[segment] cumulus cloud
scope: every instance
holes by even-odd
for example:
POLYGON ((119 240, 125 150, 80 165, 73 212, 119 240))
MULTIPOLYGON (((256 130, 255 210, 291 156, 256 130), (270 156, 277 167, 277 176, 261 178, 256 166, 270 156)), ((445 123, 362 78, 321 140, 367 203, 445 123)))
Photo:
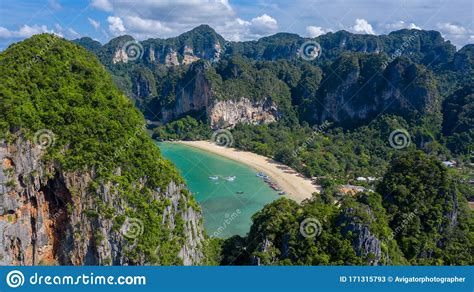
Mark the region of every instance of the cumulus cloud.
POLYGON ((6 28, 4 27, 0 27, 0 38, 8 38, 12 37, 12 32, 6 28))
POLYGON ((309 37, 314 38, 327 33, 328 32, 332 30, 326 30, 321 27, 317 26, 307 26, 306 29, 306 31, 309 36, 309 37))
POLYGON ((18 39, 31 37, 32 35, 44 33, 53 33, 61 36, 61 33, 53 30, 47 29, 49 28, 45 25, 38 25, 36 24, 31 26, 29 25, 25 25, 21 26, 18 30, 10 30, 4 27, 0 27, 0 38, 13 38, 18 39))
POLYGON ((109 25, 109 31, 115 35, 119 35, 123 34, 126 30, 122 20, 120 17, 110 16, 106 18, 108 19, 107 20, 109 25))
POLYGON ((448 22, 446 23, 438 23, 437 26, 441 31, 447 34, 454 35, 465 35, 468 31, 467 29, 462 26, 454 24, 448 22))
POLYGON ((122 0, 93 0, 92 5, 97 9, 111 13, 113 18, 108 20, 110 32, 115 35, 125 32, 139 39, 176 36, 201 24, 208 24, 227 39, 232 40, 244 40, 253 39, 275 33, 278 29, 278 21, 268 14, 259 15, 249 20, 240 19, 227 0, 195 0, 191 1, 179 0, 164 0, 158 1, 144 0, 140 1, 122 0), (115 25, 109 25, 113 21, 115 25), (118 18, 121 22, 120 26, 118 18))
POLYGON ((396 22, 387 24, 385 26, 386 29, 391 31, 395 30, 406 29, 416 29, 421 30, 420 26, 419 28, 415 23, 408 23, 404 21, 401 20, 396 22))
POLYGON ((113 7, 111 3, 107 0, 93 0, 91 3, 92 7, 108 12, 111 12, 113 9, 113 7))
POLYGON ((266 14, 263 14, 263 15, 256 17, 251 20, 250 31, 253 34, 257 36, 261 36, 276 32, 278 28, 278 24, 276 20, 270 16, 266 14))
POLYGON ((137 16, 126 16, 125 21, 127 27, 132 28, 134 33, 137 38, 144 38, 149 37, 153 34, 154 37, 164 34, 168 34, 172 32, 172 29, 168 27, 161 22, 156 20, 148 19, 144 19, 137 16))
POLYGON ((88 18, 89 23, 97 30, 100 26, 100 22, 95 20, 91 18, 88 18))
POLYGON ((356 18, 355 24, 352 28, 356 33, 371 34, 375 34, 375 33, 371 24, 367 22, 367 20, 358 18, 357 20, 356 18))
POLYGON ((455 44, 459 46, 466 44, 466 42, 473 42, 473 38, 474 30, 465 27, 461 25, 455 24, 448 22, 443 23, 437 23, 437 27, 445 39, 449 39, 455 44))
POLYGON ((27 25, 23 25, 19 30, 17 33, 19 37, 27 38, 31 36, 36 34, 47 33, 54 33, 54 31, 48 29, 46 25, 36 25, 36 24, 32 26, 27 25))

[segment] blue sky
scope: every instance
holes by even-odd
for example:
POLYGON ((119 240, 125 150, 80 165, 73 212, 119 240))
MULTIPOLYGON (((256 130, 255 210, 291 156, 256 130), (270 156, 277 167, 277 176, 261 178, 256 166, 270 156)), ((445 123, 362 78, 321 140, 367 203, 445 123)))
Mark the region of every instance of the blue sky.
POLYGON ((474 43, 474 0, 306 0, 284 1, 250 0, 95 0, 88 1, 44 0, 22 0, 18 1, 0 0, 0 50, 12 43, 41 32, 53 32, 69 39, 85 36, 89 36, 103 43, 118 35, 129 34, 140 40, 150 38, 165 38, 175 36, 203 23, 209 24, 228 40, 248 40, 255 39, 281 31, 297 33, 303 36, 317 36, 324 33, 343 29, 356 33, 383 34, 402 28, 417 28, 440 31, 443 36, 459 47, 468 43, 474 43))

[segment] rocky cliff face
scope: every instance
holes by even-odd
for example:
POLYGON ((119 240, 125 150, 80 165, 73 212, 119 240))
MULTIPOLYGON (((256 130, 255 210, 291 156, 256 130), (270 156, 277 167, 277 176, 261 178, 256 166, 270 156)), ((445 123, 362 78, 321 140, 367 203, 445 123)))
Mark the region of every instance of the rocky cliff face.
POLYGON ((96 44, 85 38, 75 41, 94 52, 116 77, 117 84, 129 94, 148 119, 164 122, 177 118, 189 111, 202 110, 213 115, 210 120, 214 127, 219 124, 232 126, 237 119, 247 124, 271 121, 272 114, 265 111, 256 112, 260 105, 248 105, 241 97, 253 100, 263 100, 270 95, 283 112, 291 107, 300 113, 300 119, 311 124, 320 124, 327 120, 343 126, 358 126, 381 114, 400 115, 410 122, 426 114, 433 116, 439 115, 441 96, 434 84, 437 75, 447 69, 456 71, 463 75, 470 76, 466 70, 472 70, 473 46, 467 45, 456 53, 456 47, 444 40, 439 32, 403 29, 383 36, 353 34, 346 31, 325 34, 311 40, 294 34, 280 33, 254 41, 238 42, 227 42, 210 27, 203 25, 177 37, 168 39, 151 39, 138 43, 140 57, 132 63, 138 67, 150 70, 150 79, 134 78, 132 66, 122 66, 130 60, 120 49, 124 43, 132 41, 131 37, 119 37, 98 49, 96 44), (216 104, 211 86, 202 77, 202 73, 191 69, 195 76, 186 72, 187 68, 211 63, 218 76, 215 80, 225 81, 236 79, 235 88, 237 97, 228 91, 223 99, 241 102, 242 106, 229 103, 216 104), (302 45, 310 41, 320 43, 321 53, 317 59, 302 64, 290 65, 296 58, 300 62, 302 45), (277 79, 285 83, 290 97, 270 89, 275 87, 277 79), (316 69, 321 70, 322 80, 314 74, 316 69), (245 85, 254 91, 244 95, 245 85), (244 59, 230 66, 234 58, 244 59), (185 80, 181 83, 182 75, 189 75, 185 80), (225 107, 230 111, 225 114, 221 113, 225 107), (265 90, 271 94, 261 94, 260 90, 265 90), (250 116, 255 114, 261 117, 255 119, 250 116), (155 83, 156 93, 151 89, 155 83), (259 71, 254 76, 252 70, 259 71))
MULTIPOLYGON (((42 159, 43 151, 26 140, 21 139, 11 145, 2 140, 0 144, 0 160, 3 164, 0 170, 0 204, 0 265, 48 265, 52 264, 69 265, 126 265, 132 263, 126 255, 128 249, 134 249, 123 228, 117 228, 114 219, 100 213, 94 196, 114 209, 116 215, 124 215, 127 205, 118 193, 117 188, 110 182, 101 184, 93 195, 90 184, 94 177, 94 172, 62 172, 60 164, 45 164, 42 159)), ((154 199, 162 201, 167 199, 171 202, 164 211, 162 224, 172 231, 176 226, 176 218, 181 217, 185 222, 184 228, 185 240, 178 255, 185 265, 199 264, 203 258, 202 248, 204 239, 201 214, 189 206, 183 209, 179 204, 180 200, 187 200, 182 194, 183 186, 171 182, 163 193, 158 190, 153 192, 154 199)), ((142 256, 136 264, 146 264, 146 259, 142 256)), ((157 254, 161 247, 157 246, 157 254)))
POLYGON ((342 123, 365 120, 372 118, 383 112, 400 115, 409 120, 423 115, 437 113, 440 109, 439 94, 434 84, 434 77, 423 68, 407 59, 397 59, 384 68, 382 58, 376 55, 365 56, 359 55, 355 55, 348 57, 342 57, 333 64, 334 69, 338 68, 342 72, 336 76, 331 76, 323 81, 324 85, 318 91, 321 98, 314 104, 314 108, 320 108, 317 119, 321 122, 328 120, 342 123))
POLYGON ((176 118, 185 113, 192 111, 199 111, 208 108, 212 103, 214 93, 213 92, 211 84, 206 78, 203 72, 198 68, 192 67, 187 73, 185 78, 181 80, 174 91, 176 95, 176 99, 172 107, 163 106, 161 112, 164 122, 166 122, 176 118))
MULTIPOLYGON (((238 101, 230 100, 218 100, 213 86, 205 76, 202 70, 198 68, 192 68, 186 74, 190 76, 181 80, 176 90, 176 99, 172 107, 163 107, 161 113, 164 122, 170 121, 190 112, 206 112, 212 129, 223 128, 233 128, 237 123, 256 124, 270 123, 278 120, 278 109, 275 103, 269 98, 259 101, 252 101, 245 97, 241 97, 238 101)), ((149 88, 149 86, 141 86, 145 88, 149 88)))
POLYGON ((227 100, 225 101, 215 101, 212 106, 208 108, 208 115, 212 129, 225 128, 233 128, 237 123, 252 124, 264 124, 273 122, 277 120, 277 106, 269 100, 257 102, 252 102, 248 99, 244 97, 238 101, 227 100))
POLYGON ((83 38, 75 40, 74 42, 94 52, 111 71, 116 67, 123 64, 132 63, 140 63, 150 68, 159 64, 170 66, 188 65, 201 59, 206 59, 208 60, 216 58, 221 54, 225 43, 225 40, 207 25, 202 25, 190 31, 169 39, 149 39, 145 41, 138 41, 130 36, 121 36, 113 39, 103 46, 99 47, 89 38, 83 38))
POLYGON ((365 259, 367 264, 372 265, 377 265, 381 264, 382 254, 381 246, 382 242, 375 235, 371 233, 370 229, 367 225, 351 223, 344 229, 343 233, 347 234, 350 230, 355 237, 352 243, 355 251, 357 255, 365 259))
MULTIPOLYGON (((0 263, 7 265, 59 264, 64 265, 164 265, 199 264, 203 258, 204 232, 200 209, 172 164, 162 158, 159 150, 148 137, 143 117, 114 85, 106 70, 93 55, 81 48, 57 36, 42 34, 15 44, 15 49, 8 49, 0 55, 0 71, 3 82, 0 91, 0 143, 0 204, 0 263), (38 62, 30 62, 46 45, 50 48, 38 62), (19 70, 16 64, 31 65, 30 70, 19 70), (31 82, 21 82, 21 80, 36 80, 31 82), (37 88, 34 94, 30 88, 37 88), (23 107, 30 104, 29 110, 23 107)), ((142 86, 137 92, 146 92, 142 86)))

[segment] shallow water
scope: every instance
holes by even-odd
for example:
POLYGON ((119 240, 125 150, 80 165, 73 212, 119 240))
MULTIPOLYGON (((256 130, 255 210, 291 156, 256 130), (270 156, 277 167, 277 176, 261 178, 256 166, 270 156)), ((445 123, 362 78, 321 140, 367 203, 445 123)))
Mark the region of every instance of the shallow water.
POLYGON ((172 161, 177 167, 186 181, 190 190, 202 207, 205 227, 208 235, 216 237, 225 238, 235 235, 244 235, 249 231, 251 223, 251 216, 267 204, 278 198, 278 193, 270 188, 262 179, 256 176, 257 171, 245 165, 200 149, 185 145, 167 142, 157 142, 164 157, 172 161), (236 176, 235 181, 225 180, 229 176, 236 176), (218 180, 211 180, 209 176, 218 176, 218 180), (243 192, 243 194, 236 193, 243 192))

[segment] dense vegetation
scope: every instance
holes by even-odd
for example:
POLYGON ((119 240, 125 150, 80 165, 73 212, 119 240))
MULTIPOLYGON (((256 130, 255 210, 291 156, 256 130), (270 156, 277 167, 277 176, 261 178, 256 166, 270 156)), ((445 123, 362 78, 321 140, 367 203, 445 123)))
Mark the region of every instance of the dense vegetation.
POLYGON ((328 186, 321 195, 317 195, 299 205, 287 199, 280 199, 266 206, 253 216, 253 224, 247 237, 233 237, 223 241, 221 263, 225 265, 234 264, 299 265, 407 265, 472 265, 474 261, 474 217, 467 207, 466 201, 459 191, 458 184, 444 166, 434 158, 417 151, 410 151, 396 157, 376 192, 362 192, 353 197, 340 195, 336 189, 328 186), (313 229, 304 229, 306 222, 314 222, 313 229))
POLYGON ((254 223, 247 238, 234 237, 222 242, 215 241, 209 246, 214 252, 220 243, 223 253, 221 264, 473 264, 472 214, 467 211, 465 198, 471 199, 474 192, 466 181, 473 178, 474 123, 473 119, 474 45, 467 45, 458 51, 436 31, 401 30, 383 36, 357 35, 344 31, 326 34, 312 40, 292 34, 281 33, 255 41, 226 43, 209 27, 202 26, 177 38, 142 42, 145 54, 138 62, 111 65, 111 54, 119 43, 131 37, 117 38, 101 48, 87 40, 79 41, 96 53, 111 72, 117 85, 128 94, 148 119, 168 122, 153 130, 156 139, 209 139, 211 135, 207 112, 212 102, 220 100, 238 100, 245 97, 252 101, 271 101, 278 107, 277 122, 258 125, 238 124, 231 130, 236 147, 268 156, 291 166, 308 177, 317 177, 324 187, 324 193, 300 205, 284 199, 271 203, 253 217, 254 223), (184 56, 183 44, 199 48, 200 60, 189 65, 173 66, 153 61, 148 53, 154 46, 161 47, 163 52, 175 51, 181 60, 184 56), (380 179, 371 189, 354 197, 340 196, 337 185, 344 183, 361 183, 354 180, 357 176, 373 176, 380 179), (305 218, 320 219, 324 232, 317 238, 302 238, 299 228, 305 218), (323 49, 317 59, 308 61, 299 58, 301 46, 306 41, 318 41, 323 49), (218 41, 223 50, 219 60, 208 63, 218 41), (439 160, 456 160, 458 168, 448 170, 439 164, 439 160), (173 115, 185 102, 191 100, 193 111, 173 115), (401 141, 391 136, 395 133, 402 133, 401 141))
MULTIPOLYGON (((293 167, 308 177, 323 176, 349 179, 359 176, 382 176, 389 162, 396 150, 389 144, 390 134, 395 130, 406 130, 407 147, 415 147, 437 156, 443 160, 456 158, 461 165, 468 166, 472 161, 473 142, 472 133, 472 112, 473 50, 469 44, 458 52, 436 32, 402 30, 386 36, 367 36, 355 35, 345 32, 331 33, 317 38, 323 49, 321 57, 312 62, 295 59, 291 52, 304 39, 292 34, 278 34, 255 42, 231 43, 221 61, 207 68, 198 62, 192 65, 173 68, 158 65, 150 71, 148 82, 154 83, 153 72, 168 72, 167 78, 161 73, 159 78, 155 78, 158 88, 165 88, 160 84, 175 84, 175 88, 167 86, 164 94, 159 91, 148 96, 154 103, 150 102, 145 113, 152 107, 160 113, 160 107, 172 108, 179 94, 169 94, 183 90, 182 84, 189 84, 189 72, 195 75, 204 73, 206 86, 212 89, 214 99, 239 99, 242 95, 252 100, 271 99, 279 108, 279 122, 268 125, 252 125, 238 124, 232 131, 236 147, 274 158, 293 167), (401 53, 395 54, 397 46, 403 49, 401 53), (345 42, 345 50, 340 49, 341 42, 345 42)), ((153 137, 165 139, 201 139, 212 135, 206 129, 206 112, 202 110, 200 115, 178 119, 156 129, 153 137)), ((142 105, 140 98, 137 103, 142 105)))
MULTIPOLYGON (((12 142, 24 138, 34 142, 35 133, 46 128, 53 143, 47 149, 44 159, 47 163, 54 163, 58 171, 88 173, 92 173, 94 180, 90 186, 90 200, 96 200, 97 210, 85 210, 84 216, 113 218, 118 230, 127 217, 137 218, 145 222, 143 233, 136 241, 129 241, 130 247, 123 247, 131 263, 138 262, 140 257, 146 256, 146 262, 154 264, 181 264, 178 254, 183 240, 182 218, 175 218, 177 226, 173 231, 162 224, 163 210, 170 202, 153 199, 152 190, 165 190, 170 182, 182 183, 182 180, 170 162, 161 158, 160 151, 152 142, 145 130, 143 116, 123 94, 119 92, 105 69, 95 57, 79 46, 53 35, 43 34, 12 45, 6 50, 0 53, 0 104, 0 138, 12 142), (126 204, 126 214, 117 214, 110 202, 100 201, 94 192, 103 182, 111 182, 117 188, 126 204), (160 253, 156 253, 156 246, 160 246, 160 253)), ((183 191, 183 196, 187 197, 192 205, 198 208, 190 194, 183 191)), ((101 241, 100 235, 95 235, 97 243, 101 241)), ((179 208, 189 208, 183 203, 179 208)))

